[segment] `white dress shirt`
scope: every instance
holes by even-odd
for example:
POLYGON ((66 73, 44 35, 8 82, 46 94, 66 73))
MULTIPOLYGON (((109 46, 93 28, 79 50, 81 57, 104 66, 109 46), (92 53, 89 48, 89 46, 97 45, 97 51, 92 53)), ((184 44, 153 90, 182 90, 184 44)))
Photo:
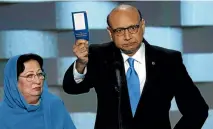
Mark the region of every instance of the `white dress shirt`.
MULTIPOLYGON (((141 94, 145 83, 146 77, 146 71, 145 54, 145 46, 143 42, 141 46, 139 49, 131 58, 133 58, 135 60, 134 63, 134 67, 138 75, 140 82, 140 92, 141 94)), ((85 67, 83 74, 78 73, 75 67, 76 67, 76 63, 75 61, 73 69, 74 79, 77 82, 75 83, 80 83, 84 78, 87 71, 87 67, 85 67)), ((127 60, 129 57, 129 56, 125 54, 122 51, 121 53, 123 58, 125 70, 125 72, 126 74, 129 67, 129 64, 127 60)))
MULTIPOLYGON (((145 46, 143 42, 141 46, 139 49, 131 58, 135 59, 134 60, 134 68, 138 75, 140 83, 140 92, 141 94, 145 83, 146 77, 146 71, 145 56, 145 46)), ((129 57, 129 56, 123 53, 121 53, 123 58, 125 70, 125 72, 126 74, 129 67, 129 64, 127 60, 129 57)))

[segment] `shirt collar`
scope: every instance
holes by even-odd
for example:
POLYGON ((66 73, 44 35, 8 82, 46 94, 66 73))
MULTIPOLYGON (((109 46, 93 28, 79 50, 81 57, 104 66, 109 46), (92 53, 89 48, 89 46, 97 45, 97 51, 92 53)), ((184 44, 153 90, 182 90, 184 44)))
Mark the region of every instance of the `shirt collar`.
MULTIPOLYGON (((131 58, 135 59, 136 61, 142 64, 143 62, 144 57, 145 59, 145 45, 143 42, 138 50, 131 58)), ((124 62, 126 62, 129 57, 129 56, 124 53, 121 51, 121 52, 124 62)))

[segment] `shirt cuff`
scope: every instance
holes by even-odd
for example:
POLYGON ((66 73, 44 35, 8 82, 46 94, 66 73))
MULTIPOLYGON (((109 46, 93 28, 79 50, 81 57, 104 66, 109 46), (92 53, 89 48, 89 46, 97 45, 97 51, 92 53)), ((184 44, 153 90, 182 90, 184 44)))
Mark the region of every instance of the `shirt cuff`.
POLYGON ((86 66, 83 72, 83 74, 79 73, 76 68, 76 62, 75 60, 73 70, 74 78, 77 79, 83 79, 84 78, 86 73, 87 73, 87 68, 86 66))

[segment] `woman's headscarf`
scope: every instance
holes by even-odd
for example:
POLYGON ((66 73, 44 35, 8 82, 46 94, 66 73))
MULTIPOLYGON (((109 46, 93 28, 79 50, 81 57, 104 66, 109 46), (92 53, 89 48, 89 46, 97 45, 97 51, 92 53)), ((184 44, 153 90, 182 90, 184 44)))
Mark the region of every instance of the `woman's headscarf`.
POLYGON ((75 127, 65 107, 64 106, 62 101, 56 96, 48 92, 48 88, 47 83, 44 79, 43 90, 41 94, 40 103, 37 105, 32 105, 28 104, 21 93, 18 88, 17 69, 17 60, 19 59, 20 55, 18 56, 12 57, 7 63, 5 67, 4 74, 4 91, 3 100, 1 104, 0 105, 0 128, 3 129, 24 129, 27 127, 31 126, 32 128, 29 129, 34 129, 33 125, 27 125, 32 123, 27 121, 34 121, 34 124, 42 124, 43 122, 44 128, 45 129, 75 129, 75 127), (19 128, 20 127, 14 127, 18 122, 21 126, 23 122, 23 127, 19 128), (41 119, 37 117, 35 119, 36 113, 38 113, 38 115, 43 119, 41 119), (36 123, 37 120, 39 123, 36 123), (41 122, 39 122, 40 119, 41 122), (56 122, 58 123, 53 123, 56 122), (62 127, 65 126, 67 127, 62 127))

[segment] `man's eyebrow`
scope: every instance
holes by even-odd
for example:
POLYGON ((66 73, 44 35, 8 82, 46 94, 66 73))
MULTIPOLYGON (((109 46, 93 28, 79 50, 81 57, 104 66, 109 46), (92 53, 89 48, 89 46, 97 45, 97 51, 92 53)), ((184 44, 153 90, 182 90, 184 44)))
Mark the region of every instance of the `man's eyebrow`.
POLYGON ((119 27, 114 29, 114 30, 119 29, 124 29, 134 26, 139 25, 137 24, 133 24, 127 27, 119 27))

